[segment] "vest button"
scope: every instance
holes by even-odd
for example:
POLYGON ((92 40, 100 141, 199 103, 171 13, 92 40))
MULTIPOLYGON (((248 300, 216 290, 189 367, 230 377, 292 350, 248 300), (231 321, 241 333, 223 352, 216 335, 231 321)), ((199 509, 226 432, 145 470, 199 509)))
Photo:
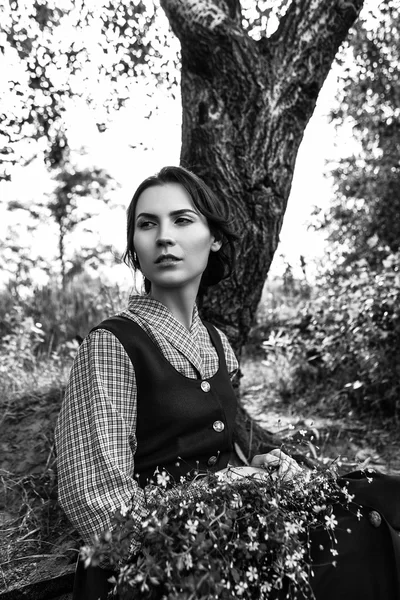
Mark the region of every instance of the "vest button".
POLYGON ((218 420, 213 423, 213 429, 217 432, 221 432, 224 430, 225 426, 223 422, 219 420, 218 420))
POLYGON ((210 467, 215 465, 218 459, 217 460, 217 456, 212 456, 208 459, 207 463, 208 467, 209 465, 210 467))
POLYGON ((379 512, 375 510, 373 510, 369 513, 368 517, 371 524, 372 525, 377 528, 378 527, 381 525, 382 519, 382 518, 379 512))
POLYGON ((202 381, 201 384, 201 388, 203 392, 209 392, 211 387, 208 381, 202 381))

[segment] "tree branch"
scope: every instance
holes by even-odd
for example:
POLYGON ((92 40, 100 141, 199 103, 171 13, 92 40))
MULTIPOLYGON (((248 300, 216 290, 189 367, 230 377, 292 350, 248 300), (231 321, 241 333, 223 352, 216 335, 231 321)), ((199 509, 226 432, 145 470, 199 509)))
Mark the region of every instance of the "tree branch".
POLYGON ((179 38, 181 42, 198 41, 198 37, 219 35, 228 32, 244 33, 241 27, 241 6, 239 0, 161 0, 160 3, 168 18, 175 35, 179 38))
POLYGON ((294 90, 298 94, 307 90, 310 98, 316 100, 320 89, 331 67, 334 58, 338 49, 345 39, 350 28, 356 19, 363 5, 364 0, 293 0, 281 20, 277 31, 269 38, 264 38, 259 42, 262 52, 272 57, 275 82, 275 101, 285 96, 286 100, 285 107, 290 103, 292 107, 296 99, 293 95, 294 90))

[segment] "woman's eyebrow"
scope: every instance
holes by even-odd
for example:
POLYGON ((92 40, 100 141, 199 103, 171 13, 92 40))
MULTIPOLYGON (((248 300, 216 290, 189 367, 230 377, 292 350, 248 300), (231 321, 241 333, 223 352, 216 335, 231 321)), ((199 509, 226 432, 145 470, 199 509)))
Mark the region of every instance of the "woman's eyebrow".
MULTIPOLYGON (((196 215, 198 215, 198 214, 195 210, 188 208, 183 208, 185 209, 180 209, 172 211, 168 214, 171 216, 177 216, 185 214, 190 212, 196 215)), ((137 221, 140 218, 144 218, 157 219, 158 217, 159 216, 151 213, 143 212, 139 214, 138 214, 136 218, 137 221)))

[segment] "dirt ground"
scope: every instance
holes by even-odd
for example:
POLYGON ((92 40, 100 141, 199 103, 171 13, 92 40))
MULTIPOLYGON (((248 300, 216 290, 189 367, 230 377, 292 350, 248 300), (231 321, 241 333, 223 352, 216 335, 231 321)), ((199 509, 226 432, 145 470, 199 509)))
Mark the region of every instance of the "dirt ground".
POLYGON ((336 410, 332 403, 329 405, 322 400, 317 405, 309 403, 307 399, 297 399, 295 404, 282 403, 280 399, 271 395, 268 384, 259 367, 254 365, 254 360, 250 358, 247 365, 245 360, 241 364, 244 375, 241 380, 241 395, 243 404, 249 414, 261 425, 284 441, 287 439, 296 440, 300 443, 304 453, 325 463, 335 461, 339 468, 340 474, 368 467, 384 473, 400 475, 400 427, 397 419, 387 417, 383 418, 357 415, 354 410, 336 410))
MULTIPOLYGON (((69 598, 79 542, 76 534, 61 515, 56 503, 56 469, 54 447, 54 428, 61 401, 61 391, 52 389, 46 393, 21 397, 3 410, 0 426, 0 525, 2 532, 2 541, 0 545, 0 600, 18 600, 25 597, 34 600, 49 598, 65 600, 69 598), (39 522, 42 514, 43 522, 39 522)), ((294 408, 285 406, 275 400, 268 400, 265 384, 243 378, 242 399, 249 413, 270 431, 274 432, 284 440, 288 438, 301 440, 304 452, 324 462, 336 461, 343 473, 367 466, 386 473, 400 474, 400 432, 393 421, 380 422, 357 419, 353 413, 339 419, 322 408, 312 409, 301 403, 294 408)))
POLYGON ((7 600, 57 598, 71 589, 78 544, 76 535, 57 507, 56 472, 54 445, 54 429, 61 402, 61 391, 54 389, 46 393, 22 396, 3 408, 0 426, 0 526, 1 532, 0 555, 0 600, 7 600))

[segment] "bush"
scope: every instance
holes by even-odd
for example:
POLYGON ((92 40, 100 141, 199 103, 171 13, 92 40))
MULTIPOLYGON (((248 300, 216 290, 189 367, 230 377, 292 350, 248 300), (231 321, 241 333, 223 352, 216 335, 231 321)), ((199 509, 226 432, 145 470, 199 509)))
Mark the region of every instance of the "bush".
POLYGON ((311 300, 299 302, 296 314, 274 328, 263 344, 266 355, 265 364, 272 370, 276 368, 282 381, 279 388, 287 400, 311 393, 314 398, 323 395, 346 401, 362 412, 379 412, 394 415, 399 409, 400 383, 400 274, 398 270, 400 255, 396 254, 386 259, 379 272, 370 269, 366 262, 359 261, 346 276, 328 276, 315 288, 311 300))
POLYGON ((28 327, 26 319, 29 319, 30 327, 40 328, 42 332, 42 343, 35 346, 34 354, 45 353, 50 354, 61 345, 76 338, 85 336, 91 328, 103 319, 125 307, 128 294, 124 292, 117 286, 107 286, 103 284, 100 278, 95 279, 86 274, 82 274, 69 283, 65 290, 55 281, 51 281, 45 286, 37 287, 22 294, 17 288, 10 286, 0 294, 0 321, 2 325, 0 332, 0 338, 10 335, 14 336, 18 334, 21 329, 28 327))

